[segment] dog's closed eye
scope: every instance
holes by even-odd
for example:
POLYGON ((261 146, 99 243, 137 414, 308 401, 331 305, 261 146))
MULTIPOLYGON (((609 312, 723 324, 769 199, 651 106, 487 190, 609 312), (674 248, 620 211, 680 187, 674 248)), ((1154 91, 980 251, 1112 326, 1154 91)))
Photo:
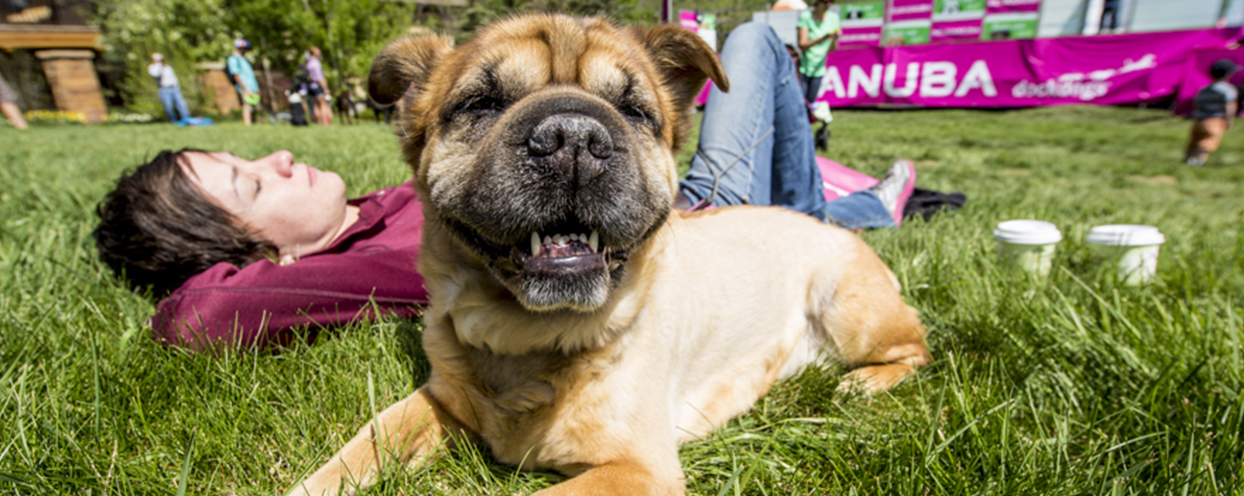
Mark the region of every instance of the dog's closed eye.
POLYGON ((461 98, 456 102, 446 106, 444 111, 441 115, 442 122, 446 124, 460 118, 472 121, 501 115, 512 103, 507 99, 495 93, 482 92, 467 95, 461 98))
POLYGON ((640 124, 648 125, 659 134, 662 124, 655 110, 647 103, 652 97, 640 88, 639 83, 633 74, 626 73, 627 83, 616 97, 608 98, 615 102, 614 105, 617 110, 629 119, 640 124))
POLYGON ((458 112, 498 112, 504 110, 509 104, 503 100, 492 95, 478 95, 469 98, 463 101, 456 110, 458 112))

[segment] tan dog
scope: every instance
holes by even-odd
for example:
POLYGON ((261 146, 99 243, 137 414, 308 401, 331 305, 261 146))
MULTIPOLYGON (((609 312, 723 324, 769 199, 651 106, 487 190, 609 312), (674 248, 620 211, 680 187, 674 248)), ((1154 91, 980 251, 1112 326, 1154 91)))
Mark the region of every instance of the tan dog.
POLYGON ((709 76, 724 90, 729 85, 715 54, 692 32, 668 25, 645 31, 617 29, 605 20, 529 15, 499 22, 459 49, 440 37, 402 39, 387 47, 371 69, 372 98, 389 104, 408 94, 398 134, 415 173, 426 220, 419 266, 431 298, 422 344, 433 368, 427 384, 368 423, 334 458, 295 488, 294 493, 329 494, 373 483, 382 464, 422 462, 444 446, 466 441, 486 444, 498 461, 575 476, 539 494, 682 494, 685 487, 678 457, 679 444, 705 435, 748 409, 778 381, 827 358, 854 368, 846 379, 869 391, 885 390, 929 360, 919 318, 900 298, 894 276, 867 245, 851 233, 780 208, 734 207, 683 216, 671 210, 677 186, 674 154, 684 142, 692 100, 709 76))

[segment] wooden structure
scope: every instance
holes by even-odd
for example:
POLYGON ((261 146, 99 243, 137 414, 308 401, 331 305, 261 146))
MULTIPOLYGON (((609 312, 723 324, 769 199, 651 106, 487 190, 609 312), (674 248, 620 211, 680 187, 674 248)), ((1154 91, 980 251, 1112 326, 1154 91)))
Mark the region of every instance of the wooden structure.
POLYGON ((195 65, 199 71, 200 84, 208 101, 215 106, 215 112, 222 115, 241 108, 240 101, 233 83, 229 81, 225 71, 225 63, 202 63, 195 65))
POLYGON ((33 53, 42 63, 45 76, 52 91, 54 100, 59 110, 81 113, 85 116, 88 123, 103 122, 108 115, 93 61, 95 54, 92 50, 40 50, 33 53))
POLYGON ((19 50, 32 50, 41 63, 57 109, 84 114, 88 122, 103 122, 107 113, 94 63, 95 53, 100 50, 98 29, 87 25, 83 16, 90 9, 87 1, 57 0, 29 0, 26 8, 18 12, 3 12, 0 16, 0 49, 8 51, 19 50))
POLYGON ((24 25, 20 24, 0 23, 0 49, 11 51, 17 49, 54 49, 59 48, 76 49, 97 49, 99 34, 96 28, 87 26, 24 25))

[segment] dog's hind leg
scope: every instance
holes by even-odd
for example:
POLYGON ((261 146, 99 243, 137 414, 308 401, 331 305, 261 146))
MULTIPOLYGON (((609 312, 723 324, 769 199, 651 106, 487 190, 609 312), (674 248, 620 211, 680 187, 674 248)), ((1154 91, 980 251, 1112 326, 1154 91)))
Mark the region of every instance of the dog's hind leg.
POLYGON ((819 317, 843 364, 853 370, 845 376, 839 390, 858 388, 870 393, 884 391, 915 372, 915 368, 930 363, 931 357, 924 342, 925 330, 919 320, 916 311, 904 303, 899 292, 897 280, 875 253, 860 242, 860 251, 858 257, 832 290, 827 301, 816 302, 819 317))
POLYGON ((288 491, 288 495, 309 495, 318 496, 356 493, 359 489, 373 484, 382 468, 396 462, 403 465, 425 459, 451 440, 448 435, 458 433, 457 423, 431 396, 425 386, 382 412, 374 419, 366 424, 338 453, 316 472, 288 491))

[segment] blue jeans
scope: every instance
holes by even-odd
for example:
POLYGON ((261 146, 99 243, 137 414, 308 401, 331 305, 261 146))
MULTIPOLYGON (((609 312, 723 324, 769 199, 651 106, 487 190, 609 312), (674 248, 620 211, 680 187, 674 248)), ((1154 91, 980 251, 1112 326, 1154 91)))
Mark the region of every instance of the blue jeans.
POLYGON ((810 104, 816 100, 819 95, 817 93, 821 85, 822 77, 812 77, 800 74, 799 76, 805 100, 810 104))
POLYGON ((781 41, 767 24, 747 23, 733 30, 722 48, 721 59, 730 80, 730 93, 724 93, 714 85, 704 113, 697 152, 681 185, 682 192, 692 204, 704 200, 716 206, 747 204, 781 206, 850 228, 893 227, 893 220, 879 199, 871 192, 860 191, 831 202, 825 202, 820 171, 815 162, 815 147, 802 89, 793 63, 781 41))
POLYGON ((179 114, 183 120, 191 117, 187 104, 181 92, 179 87, 161 87, 158 91, 158 95, 168 118, 169 122, 178 122, 177 114, 179 114), (175 108, 177 113, 173 113, 175 108))

